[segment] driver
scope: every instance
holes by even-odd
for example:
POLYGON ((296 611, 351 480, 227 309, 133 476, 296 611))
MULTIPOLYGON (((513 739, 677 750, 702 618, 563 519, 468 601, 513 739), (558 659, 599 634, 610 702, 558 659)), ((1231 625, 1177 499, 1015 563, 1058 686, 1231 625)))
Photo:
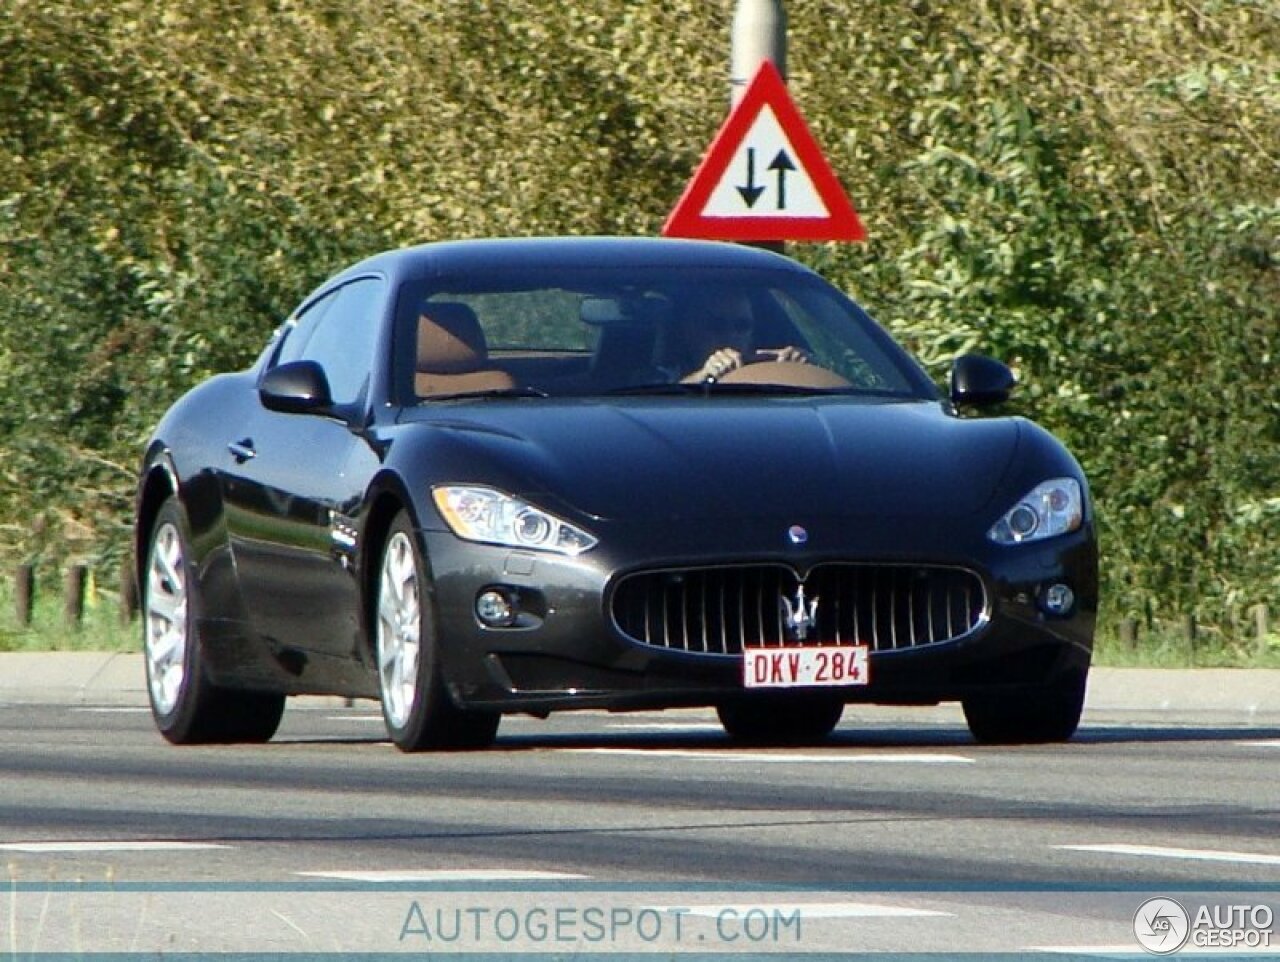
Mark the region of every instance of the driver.
POLYGON ((677 326, 677 335, 684 349, 686 368, 698 365, 681 380, 691 383, 716 380, 745 365, 762 361, 810 362, 808 354, 795 346, 767 349, 756 348, 754 344, 755 329, 750 298, 742 291, 718 290, 701 292, 688 306, 677 326))

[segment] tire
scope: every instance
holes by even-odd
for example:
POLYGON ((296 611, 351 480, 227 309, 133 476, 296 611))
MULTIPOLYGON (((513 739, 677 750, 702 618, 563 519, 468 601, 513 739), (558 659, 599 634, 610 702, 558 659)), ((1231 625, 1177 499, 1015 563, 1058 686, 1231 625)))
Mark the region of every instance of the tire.
POLYGON ((746 743, 770 745, 792 745, 815 744, 825 741, 840 720, 844 706, 841 701, 821 696, 789 696, 783 697, 762 697, 737 699, 719 704, 716 709, 720 723, 733 740, 746 743))
POLYGON ((180 503, 172 496, 161 506, 149 539, 142 584, 143 642, 148 695, 155 724, 164 738, 176 745, 237 742, 258 743, 269 741, 277 729, 286 703, 284 694, 240 691, 217 687, 208 680, 199 625, 203 605, 191 560, 189 525, 180 503))
POLYGON ((445 686, 439 648, 440 641, 421 550, 407 514, 401 510, 391 525, 379 565, 375 618, 375 652, 379 691, 385 723, 392 742, 404 752, 486 747, 494 741, 501 717, 498 713, 466 710, 457 707, 445 686))
POLYGON ((1077 729, 1082 714, 1088 674, 1080 671, 1054 687, 1013 690, 1009 692, 969 697, 962 701, 965 717, 972 735, 979 743, 1004 745, 1058 743, 1068 741, 1077 729))

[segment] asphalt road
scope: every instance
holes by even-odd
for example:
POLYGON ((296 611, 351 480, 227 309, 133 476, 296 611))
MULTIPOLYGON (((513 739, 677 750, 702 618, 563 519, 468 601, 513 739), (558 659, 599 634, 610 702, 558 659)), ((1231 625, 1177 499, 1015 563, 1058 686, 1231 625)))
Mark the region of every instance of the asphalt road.
POLYGON ((1180 724, 1164 716, 1090 715, 1076 740, 1064 746, 988 748, 973 744, 956 709, 851 709, 830 745, 804 750, 742 750, 728 744, 708 712, 507 718, 492 751, 404 756, 385 742, 380 717, 372 706, 290 708, 276 740, 263 747, 172 748, 158 738, 145 711, 123 706, 0 705, 0 855, 12 889, 8 917, 0 909, 0 950, 459 951, 521 947, 568 954, 661 948, 765 952, 957 949, 980 952, 1063 947, 1135 951, 1134 913, 1148 896, 1172 894, 1185 902, 1266 904, 1280 917, 1280 725, 1180 724), (558 923, 550 936, 530 918, 558 923))

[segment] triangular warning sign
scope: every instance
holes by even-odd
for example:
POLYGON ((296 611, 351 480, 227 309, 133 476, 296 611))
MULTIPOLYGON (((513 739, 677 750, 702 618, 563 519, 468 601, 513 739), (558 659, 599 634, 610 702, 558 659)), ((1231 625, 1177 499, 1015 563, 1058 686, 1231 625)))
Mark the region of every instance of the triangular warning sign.
POLYGON ((856 213, 789 94, 776 66, 765 60, 737 106, 731 112, 663 228, 662 235, 745 241, 796 240, 863 240, 867 235, 856 213))

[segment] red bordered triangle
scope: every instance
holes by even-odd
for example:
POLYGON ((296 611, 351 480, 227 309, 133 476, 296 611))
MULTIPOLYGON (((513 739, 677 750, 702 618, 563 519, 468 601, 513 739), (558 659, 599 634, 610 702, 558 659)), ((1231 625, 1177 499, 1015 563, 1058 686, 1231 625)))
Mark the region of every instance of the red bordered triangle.
POLYGON ((861 241, 867 236, 857 214, 792 99, 777 68, 766 60, 714 139, 708 151, 663 228, 662 235, 744 241, 800 240, 819 241, 861 241))

